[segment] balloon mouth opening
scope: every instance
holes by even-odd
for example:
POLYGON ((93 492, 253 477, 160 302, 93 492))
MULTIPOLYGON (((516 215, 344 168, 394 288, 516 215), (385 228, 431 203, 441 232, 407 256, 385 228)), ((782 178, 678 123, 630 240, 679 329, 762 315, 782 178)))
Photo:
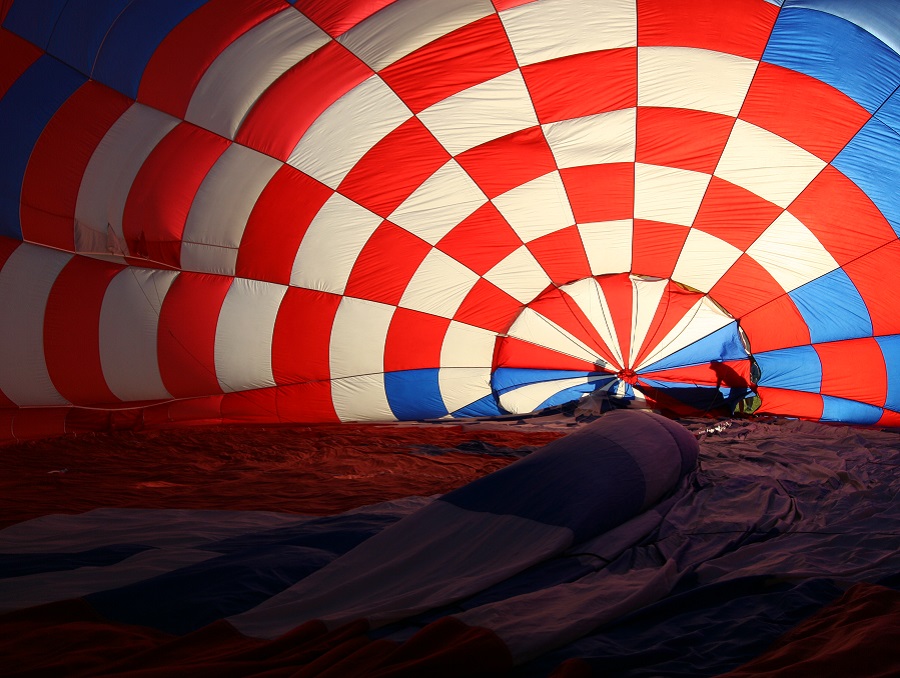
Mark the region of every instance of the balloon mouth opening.
POLYGON ((706 293, 666 278, 620 273, 593 276, 546 289, 524 307, 497 345, 491 380, 492 391, 500 410, 521 415, 589 397, 616 406, 658 408, 685 414, 724 407, 733 411, 735 404, 755 395, 752 388, 758 377, 747 339, 736 318, 706 293))

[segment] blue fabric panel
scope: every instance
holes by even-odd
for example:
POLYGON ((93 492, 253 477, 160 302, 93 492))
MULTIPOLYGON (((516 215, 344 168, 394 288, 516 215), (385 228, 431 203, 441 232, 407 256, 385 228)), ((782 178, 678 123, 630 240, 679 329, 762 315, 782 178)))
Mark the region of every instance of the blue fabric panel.
MULTIPOLYGON (((589 427, 585 427, 502 469, 444 495, 440 500, 470 511, 517 516, 545 524, 568 528, 575 534, 575 543, 612 528, 637 514, 643 505, 646 492, 646 483, 642 469, 629 450, 589 427)), ((665 432, 669 446, 674 444, 665 432)), ((594 424, 604 422, 603 417, 594 424)))
POLYGON ((885 404, 885 408, 900 412, 900 334, 875 338, 884 356, 887 378, 887 396, 885 404))
POLYGON ((842 269, 837 269, 796 289, 789 294, 809 328, 812 344, 851 338, 867 337, 872 335, 872 324, 868 309, 854 284, 842 269))
POLYGON ((525 385, 560 380, 597 375, 599 373, 590 373, 578 371, 513 368, 499 368, 494 371, 491 381, 493 390, 498 393, 504 393, 508 391, 525 385))
POLYGON ((900 56, 876 38, 855 24, 827 13, 791 5, 781 10, 763 56, 764 61, 798 71, 831 85, 854 100, 870 112, 874 112, 890 95, 900 82, 900 56))
POLYGON ((821 421, 848 422, 861 425, 875 424, 882 416, 882 408, 852 400, 823 395, 824 406, 821 421))
POLYGON ((900 53, 900 13, 897 12, 897 0, 791 0, 790 7, 795 8, 799 7, 814 9, 841 17, 859 26, 870 33, 896 51, 900 53))
POLYGON ((175 634, 185 634, 200 628, 218 619, 245 611, 265 601, 333 560, 336 554, 306 547, 290 546, 270 546, 211 559, 133 584, 89 595, 84 598, 101 614, 112 621, 147 626, 175 634))
POLYGON ((876 112, 875 117, 900 135, 900 91, 895 91, 885 104, 876 112))
POLYGON ((90 76, 98 52, 109 29, 119 15, 133 0, 68 0, 54 28, 47 47, 47 51, 74 68, 90 76))
POLYGON ((86 80, 85 76, 44 54, 12 85, 0 102, 0 144, 3 160, 0 164, 0 235, 20 240, 22 236, 19 214, 19 203, 25 171, 34 146, 49 121, 62 105, 86 80))
POLYGON ((501 409, 496 399, 493 395, 488 395, 452 413, 453 417, 461 418, 474 417, 484 417, 499 416, 507 413, 501 409))
POLYGON ((410 370, 384 373, 384 382, 387 399, 393 413, 400 420, 411 420, 425 418, 438 418, 448 414, 441 395, 437 367, 428 369, 410 370))
POLYGON ((58 18, 68 0, 17 0, 10 9, 3 23, 3 27, 45 50, 58 18))
POLYGON ((121 544, 74 553, 42 553, 0 554, 0 578, 18 577, 32 574, 70 570, 86 567, 99 567, 113 565, 151 548, 143 545, 121 544))
POLYGON ((119 17, 104 40, 95 65, 93 78, 134 99, 137 95, 140 81, 147 64, 157 48, 173 29, 186 17, 199 7, 205 4, 206 0, 135 0, 119 17))
POLYGON ((859 186, 879 209, 890 224, 896 234, 900 235, 900 191, 895 190, 900 183, 900 165, 895 161, 900 155, 900 134, 877 119, 869 121, 832 162, 833 166, 859 186))
POLYGON ((563 389, 547 399, 536 408, 536 411, 557 405, 561 405, 578 399, 584 394, 593 392, 597 388, 597 384, 593 383, 587 383, 563 389))
POLYGON ((820 393, 822 376, 821 362, 816 352, 812 346, 806 345, 756 354, 755 357, 761 372, 758 384, 762 386, 816 393, 820 393))
POLYGON ((732 322, 727 325, 686 347, 654 363, 644 366, 637 370, 638 374, 649 371, 653 371, 700 364, 715 361, 737 360, 747 358, 747 353, 738 334, 736 322, 732 322))

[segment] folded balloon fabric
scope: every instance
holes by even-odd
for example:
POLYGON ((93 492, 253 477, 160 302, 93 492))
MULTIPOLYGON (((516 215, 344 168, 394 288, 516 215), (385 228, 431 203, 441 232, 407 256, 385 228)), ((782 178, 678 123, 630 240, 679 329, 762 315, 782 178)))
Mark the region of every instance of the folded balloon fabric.
POLYGON ((900 558, 893 547, 900 513, 893 501, 899 480, 892 474, 900 460, 896 434, 795 421, 728 421, 714 428, 695 420, 680 424, 648 412, 614 411, 514 463, 441 496, 410 497, 323 517, 244 511, 100 509, 77 515, 36 518, 0 531, 3 650, 11 676, 66 670, 64 675, 242 675, 365 676, 467 675, 556 676, 748 675, 801 675, 799 666, 823 675, 891 675, 899 663, 892 637, 900 604, 893 588, 900 572, 900 558))

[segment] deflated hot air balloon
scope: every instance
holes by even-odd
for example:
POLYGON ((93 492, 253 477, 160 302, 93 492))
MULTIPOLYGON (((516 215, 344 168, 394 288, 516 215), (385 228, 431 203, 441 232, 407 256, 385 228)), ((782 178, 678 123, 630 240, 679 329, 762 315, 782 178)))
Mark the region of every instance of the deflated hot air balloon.
POLYGON ((173 421, 348 421, 480 416, 527 412, 591 395, 683 413, 755 401, 762 412, 862 424, 900 423, 900 312, 891 283, 900 263, 900 135, 900 16, 893 4, 871 0, 534 0, 155 1, 21 0, 0 3, 0 428, 5 439, 97 427, 173 421))

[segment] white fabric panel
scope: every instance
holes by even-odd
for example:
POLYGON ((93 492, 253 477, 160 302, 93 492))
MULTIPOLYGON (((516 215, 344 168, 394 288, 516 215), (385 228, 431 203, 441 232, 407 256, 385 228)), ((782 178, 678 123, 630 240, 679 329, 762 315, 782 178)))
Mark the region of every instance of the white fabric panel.
POLYGON ((178 272, 130 267, 116 275, 110 282, 103 299, 99 321, 99 349, 104 378, 111 392, 124 402, 171 398, 164 385, 159 370, 157 344, 159 316, 163 301, 178 272))
POLYGON ((780 136, 738 118, 715 171, 716 176, 742 187, 782 207, 787 207, 810 183, 824 167, 826 163, 812 154, 780 136))
POLYGON ((396 419, 389 405, 384 384, 384 373, 379 373, 334 379, 331 383, 332 401, 337 415, 342 422, 366 420, 371 421, 395 421, 396 419))
POLYGON ((440 363, 442 367, 476 368, 492 366, 497 333, 487 330, 452 320, 445 334, 441 350, 440 363))
POLYGON ((145 160, 156 146, 180 121, 173 117, 135 102, 112 126, 95 150, 88 164, 80 186, 75 210, 76 232, 85 228, 100 232, 100 237, 107 240, 106 251, 116 254, 128 254, 123 234, 122 223, 125 204, 133 182, 145 160))
POLYGON ((637 14, 634 0, 605 0, 601 2, 586 2, 582 0, 541 0, 503 11, 500 15, 519 63, 523 66, 580 53, 609 49, 635 46, 637 38, 637 14))
POLYGON ((330 342, 330 372, 333 379, 370 374, 379 374, 384 372, 384 348, 388 330, 395 308, 394 306, 348 297, 341 299, 333 324, 330 342))
POLYGON ((436 249, 431 249, 419 266, 409 282, 398 306, 438 316, 449 318, 453 316, 479 278, 479 275, 448 255, 436 249))
POLYGON ((50 379, 44 355, 44 320, 46 304, 52 287, 61 271, 73 255, 46 248, 22 244, 10 255, 0 272, 0 351, 4 358, 0 363, 0 390, 18 406, 53 406, 70 404, 58 392, 50 379))
POLYGON ((638 47, 638 105, 700 110, 737 117, 759 62, 734 55, 697 48, 660 46, 662 47, 638 47))
POLYGON ((635 163, 635 179, 634 214, 635 218, 689 226, 693 223, 698 211, 711 177, 706 174, 678 168, 635 163))
POLYGON ((272 370, 271 353, 275 321, 282 300, 287 290, 287 286, 259 281, 237 278, 232 283, 226 295, 218 319, 215 341, 215 362, 217 378, 223 391, 228 392, 275 386, 272 370))
POLYGON ((633 220, 628 219, 602 222, 587 223, 577 225, 586 252, 592 275, 627 272, 631 269, 633 236, 633 220))
POLYGON ((442 367, 438 373, 439 386, 443 402, 448 412, 452 413, 492 394, 491 381, 491 366, 476 368, 452 368, 442 367))
POLYGON ((127 258, 121 254, 112 254, 112 252, 122 253, 127 251, 127 246, 109 225, 102 231, 84 222, 76 220, 74 224, 74 251, 85 256, 106 261, 127 265, 127 258))
POLYGON ((370 66, 373 70, 378 71, 428 43, 494 12, 494 8, 489 0, 455 0, 451 2, 444 0, 399 0, 387 6, 338 37, 338 41, 370 66))
POLYGON ((523 241, 527 242, 574 224, 575 220, 559 171, 553 171, 510 190, 503 194, 493 198, 492 202, 523 241))
POLYGON ((597 354, 594 350, 560 326, 531 308, 525 308, 522 313, 518 316, 508 331, 508 336, 539 346, 547 348, 559 353, 592 363, 605 368, 611 367, 609 363, 597 354))
POLYGON ((769 272, 785 291, 789 292, 839 267, 838 263, 809 229, 789 212, 784 212, 762 233, 746 252, 750 256, 769 272))
POLYGON ((238 144, 231 144, 212 167, 204 179, 191 205, 182 238, 184 245, 201 244, 215 246, 210 248, 201 248, 202 254, 195 256, 196 248, 187 247, 182 249, 182 269, 233 275, 237 252, 248 218, 259 196, 271 178, 282 165, 280 161, 238 144), (209 265, 212 258, 212 268, 199 268, 209 265), (222 261, 215 261, 218 255, 222 261))
POLYGON ((538 124, 534 106, 520 70, 517 69, 464 90, 437 103, 419 113, 418 117, 435 136, 451 155, 456 155, 481 144, 538 124))
POLYGON ((321 619, 330 629, 360 618, 368 619, 375 627, 447 604, 473 594, 561 551, 572 543, 572 530, 511 515, 500 515, 464 509, 440 500, 436 500, 371 537, 330 563, 250 610, 228 618, 229 622, 247 636, 275 638, 308 619, 321 619))
POLYGON ((559 168, 564 168, 621 162, 631 162, 635 161, 636 113, 635 107, 618 110, 543 125, 544 133, 559 168))
POLYGON ((336 188, 353 167, 371 148, 388 134, 412 116, 408 108, 378 76, 372 76, 340 98, 320 115, 303 136, 292 152, 287 162, 332 188, 336 188))
POLYGON ((635 276, 631 276, 633 295, 633 307, 632 319, 633 323, 628 364, 634 367, 635 359, 646 338, 651 324, 659 307, 661 298, 667 287, 669 281, 662 279, 642 279, 635 276))
POLYGON ((647 367, 660 360, 694 343, 733 322, 733 318, 724 313, 707 297, 702 297, 678 322, 662 340, 657 343, 656 347, 642 362, 641 367, 647 367))
POLYGON ((518 301, 525 304, 531 301, 552 282, 530 251, 523 245, 504 258, 483 276, 487 280, 501 289, 518 301))
POLYGON ((291 285, 339 294, 343 293, 353 267, 360 252, 372 234, 383 221, 380 217, 340 194, 333 194, 315 216, 303 238, 292 266, 291 285))
POLYGON ((269 86, 293 66, 330 41, 330 37, 294 8, 289 7, 252 28, 233 42, 214 60, 197 85, 187 109, 185 119, 227 138, 233 138, 250 109, 269 86))
MULTIPOLYGON (((210 550, 172 548, 164 550, 153 549, 141 552, 118 562, 101 566, 83 566, 73 570, 52 571, 2 579, 0 583, 0 613, 62 600, 68 600, 146 580, 222 555, 210 550)), ((80 552, 84 547, 77 547, 80 552)))
POLYGON ((602 289, 598 282, 591 278, 574 282, 559 289, 569 295, 589 320, 597 333, 604 341, 621 369, 625 365, 616 328, 612 318, 612 314, 602 289))
POLYGON ((18 407, 68 405, 68 401, 60 395, 50 378, 44 356, 44 314, 51 289, 59 274, 73 256, 54 250, 22 243, 9 257, 0 272, 0 353, 3 357, 0 367, 0 388, 18 407))
POLYGON ((181 270, 194 271, 231 276, 235 275, 238 250, 230 247, 193 243, 182 243, 180 255, 181 270))
POLYGON ((595 381, 599 378, 583 376, 557 380, 538 382, 510 390, 500 395, 499 400, 501 407, 513 414, 522 414, 534 412, 547 400, 563 390, 595 381))
POLYGON ((487 197, 455 160, 450 160, 418 187, 387 219, 423 239, 433 246, 457 225, 487 201, 487 197))
POLYGON ((707 293, 738 259, 742 254, 741 250, 722 240, 697 229, 690 229, 671 278, 676 281, 707 293))

